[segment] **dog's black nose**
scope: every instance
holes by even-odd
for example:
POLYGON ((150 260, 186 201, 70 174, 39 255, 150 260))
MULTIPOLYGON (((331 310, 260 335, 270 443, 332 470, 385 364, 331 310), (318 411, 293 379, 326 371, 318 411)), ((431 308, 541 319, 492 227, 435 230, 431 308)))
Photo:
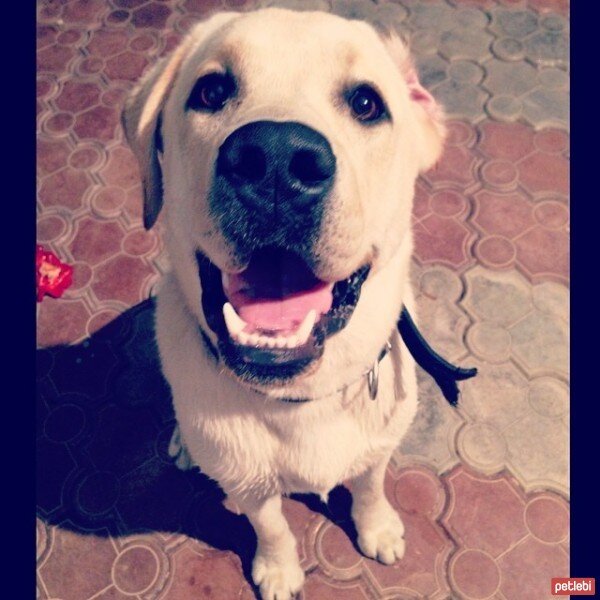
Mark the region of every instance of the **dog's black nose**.
POLYGON ((295 122, 256 121, 243 126, 229 135, 219 150, 216 169, 217 176, 222 176, 235 191, 238 199, 249 208, 264 210, 270 213, 285 207, 297 212, 303 209, 305 205, 313 205, 322 201, 331 187, 335 176, 336 160, 329 142, 323 135, 308 126, 295 122))

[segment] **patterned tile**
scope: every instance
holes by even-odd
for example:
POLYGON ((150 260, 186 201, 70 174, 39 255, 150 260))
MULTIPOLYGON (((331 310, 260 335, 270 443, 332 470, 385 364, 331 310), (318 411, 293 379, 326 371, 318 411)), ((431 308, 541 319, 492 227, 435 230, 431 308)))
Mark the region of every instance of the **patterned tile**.
POLYGON ((526 417, 515 423, 504 432, 504 436, 510 448, 510 463, 513 473, 529 488, 543 487, 565 492, 568 488, 569 482, 569 461, 568 428, 561 420, 554 418, 546 418, 529 413, 526 417))
POLYGON ((476 267, 466 274, 467 291, 460 304, 477 320, 467 333, 466 340, 473 353, 480 358, 478 377, 463 384, 462 407, 470 423, 460 430, 457 440, 459 454, 463 460, 484 473, 494 473, 509 466, 528 490, 540 483, 564 492, 568 485, 568 441, 564 418, 568 411, 568 391, 564 382, 568 377, 568 327, 569 309, 567 289, 559 284, 548 282, 530 287, 522 276, 513 271, 495 272, 476 267))
POLYGON ((39 578, 48 598, 63 598, 67 600, 78 600, 82 598, 89 598, 106 588, 111 582, 111 569, 116 553, 111 540, 105 536, 92 534, 84 537, 63 528, 55 528, 52 551, 45 562, 39 569, 39 578))
POLYGON ((548 591, 547 581, 554 577, 568 577, 569 569, 568 557, 565 551, 556 545, 549 546, 529 537, 519 544, 498 561, 500 567, 504 575, 500 590, 506 598, 554 598, 548 591))
POLYGON ((420 407, 414 424, 392 459, 385 491, 407 526, 407 554, 399 564, 387 568, 359 555, 349 517, 350 496, 345 488, 334 489, 327 507, 311 496, 284 499, 284 512, 295 535, 307 580, 302 599, 483 598, 548 598, 547 580, 568 573, 568 427, 569 73, 568 0, 202 0, 39 0, 37 31, 38 207, 37 240, 75 266, 74 283, 61 300, 46 298, 38 307, 38 428, 37 586, 39 599, 186 600, 193 598, 256 598, 256 591, 247 578, 255 540, 246 520, 222 501, 220 490, 200 474, 176 471, 165 451, 174 424, 169 392, 158 367, 151 304, 130 308, 152 294, 159 276, 170 267, 160 240, 161 224, 148 233, 142 227, 140 174, 118 123, 123 99, 147 66, 173 49, 194 22, 216 10, 249 10, 260 4, 326 10, 398 28, 412 46, 422 81, 442 103, 449 118, 447 147, 440 163, 417 182, 414 216, 416 297, 420 327, 435 349, 457 364, 479 367, 479 376, 463 383, 459 408, 449 408, 432 379, 419 369, 420 407))

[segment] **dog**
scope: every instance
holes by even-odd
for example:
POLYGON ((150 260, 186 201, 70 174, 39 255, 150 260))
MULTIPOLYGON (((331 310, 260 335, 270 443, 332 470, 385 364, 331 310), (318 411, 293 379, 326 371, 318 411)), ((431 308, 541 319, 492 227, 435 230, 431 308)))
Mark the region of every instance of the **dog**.
POLYGON ((418 409, 415 364, 395 328, 402 307, 414 308, 408 272, 412 250, 411 214, 416 177, 439 160, 445 136, 443 110, 420 84, 406 46, 396 34, 327 13, 269 8, 247 13, 220 13, 195 26, 182 43, 145 75, 126 100, 122 119, 127 139, 139 162, 144 192, 144 225, 151 228, 164 205, 165 244, 173 267, 158 291, 156 326, 162 368, 172 390, 177 426, 170 448, 181 467, 193 465, 218 482, 254 526, 258 541, 251 574, 264 600, 287 600, 302 588, 304 577, 292 532, 282 514, 281 495, 314 491, 326 501, 328 492, 340 482, 349 483, 358 546, 366 556, 391 565, 404 554, 403 523, 385 497, 383 483, 387 464, 418 409))

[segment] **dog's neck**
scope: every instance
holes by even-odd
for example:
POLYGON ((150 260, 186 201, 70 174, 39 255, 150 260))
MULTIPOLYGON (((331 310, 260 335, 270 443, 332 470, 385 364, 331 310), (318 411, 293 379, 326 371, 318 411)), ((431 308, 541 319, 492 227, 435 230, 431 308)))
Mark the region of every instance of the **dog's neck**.
MULTIPOLYGON (((392 346, 391 338, 385 344, 370 369, 364 371, 359 375, 332 392, 321 395, 314 396, 290 397, 284 396, 276 399, 282 402, 293 403, 304 403, 332 396, 338 394, 342 394, 352 386, 359 383, 366 382, 370 400, 376 400, 378 392, 379 372, 379 365, 391 350, 392 346)), ((199 332, 207 352, 207 356, 213 360, 216 366, 221 363, 221 358, 217 348, 214 345, 207 334, 199 327, 199 332)), ((259 389, 255 388, 249 384, 241 384, 247 387, 257 394, 266 396, 266 393, 259 389)), ((391 335, 395 335, 395 330, 391 335)))
MULTIPOLYGON (((457 406, 459 395, 457 382, 474 377, 477 373, 477 368, 464 368, 458 367, 448 362, 433 350, 422 336, 408 311, 404 305, 397 322, 397 329, 403 342, 419 365, 434 378, 447 401, 453 406, 457 406)), ((343 385, 333 392, 321 396, 303 397, 281 397, 277 400, 290 403, 300 403, 344 393, 350 387, 365 377, 369 396, 373 400, 377 399, 379 374, 379 365, 392 348, 393 339, 398 337, 395 330, 391 337, 380 352, 372 367, 354 381, 343 385)), ((201 334, 206 346, 218 364, 219 354, 210 341, 207 335, 200 329, 201 334)), ((266 395, 259 390, 251 388, 255 393, 266 395)), ((395 378, 400 381, 398 373, 395 373, 395 378)), ((394 363, 394 369, 398 366, 394 363)))

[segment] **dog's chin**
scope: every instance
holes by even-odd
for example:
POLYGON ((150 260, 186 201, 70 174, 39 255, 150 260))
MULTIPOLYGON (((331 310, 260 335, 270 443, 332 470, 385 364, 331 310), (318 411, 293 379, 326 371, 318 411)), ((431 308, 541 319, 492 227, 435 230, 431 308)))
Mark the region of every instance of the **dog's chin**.
POLYGON ((240 274, 229 274, 222 271, 199 250, 196 255, 202 292, 202 308, 207 324, 217 337, 217 351, 224 364, 235 378, 248 385, 263 389, 269 389, 289 385, 296 378, 310 374, 318 368, 328 338, 343 329, 350 319, 358 302, 362 286, 369 274, 370 265, 364 264, 345 279, 331 282, 323 281, 315 276, 302 258, 290 251, 269 246, 255 252, 245 270, 240 274))

